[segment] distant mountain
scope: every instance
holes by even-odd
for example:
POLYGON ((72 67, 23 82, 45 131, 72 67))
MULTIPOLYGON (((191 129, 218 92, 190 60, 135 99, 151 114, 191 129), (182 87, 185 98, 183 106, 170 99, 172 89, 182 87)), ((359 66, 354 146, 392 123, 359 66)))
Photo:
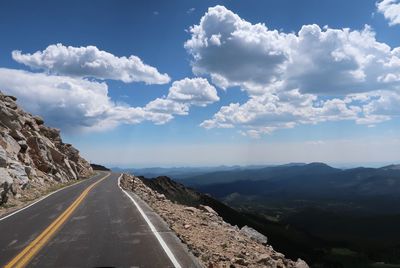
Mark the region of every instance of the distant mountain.
POLYGON ((110 171, 110 169, 102 165, 96 164, 92 164, 94 163, 90 164, 94 171, 95 170, 106 171, 110 171))
POLYGON ((255 170, 228 171, 205 174, 193 177, 182 181, 185 185, 190 185, 203 192, 208 193, 219 198, 225 197, 233 193, 249 196, 261 196, 289 198, 347 198, 352 199, 357 198, 380 197, 395 197, 400 196, 400 170, 393 166, 381 168, 358 168, 343 170, 334 168, 322 163, 313 163, 309 164, 296 166, 285 166, 271 167, 255 170))
POLYGON ((389 170, 400 170, 400 164, 398 165, 391 165, 383 167, 380 169, 389 170))
POLYGON ((160 167, 140 168, 120 168, 116 167, 112 168, 113 171, 118 172, 123 172, 132 174, 136 176, 142 176, 151 178, 161 176, 166 176, 170 177, 174 179, 185 179, 191 177, 200 175, 212 172, 223 171, 229 171, 245 169, 247 170, 258 169, 262 168, 267 166, 256 165, 248 166, 240 166, 236 165, 234 166, 227 166, 205 167, 178 167, 164 168, 160 167))
POLYGON ((289 164, 276 166, 272 166, 260 168, 220 171, 212 172, 185 178, 182 182, 186 185, 196 186, 220 183, 227 183, 237 181, 252 181, 267 180, 277 178, 286 178, 296 176, 314 176, 338 173, 343 170, 331 167, 323 163, 312 163, 308 164, 296 163, 294 164, 289 164))

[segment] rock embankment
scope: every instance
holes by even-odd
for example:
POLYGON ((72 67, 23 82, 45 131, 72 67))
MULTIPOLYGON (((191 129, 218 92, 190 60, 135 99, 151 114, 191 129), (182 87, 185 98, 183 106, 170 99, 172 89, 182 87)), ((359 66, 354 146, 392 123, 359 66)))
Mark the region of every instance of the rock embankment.
POLYGON ((236 226, 232 226, 224 221, 213 209, 207 206, 201 205, 197 207, 190 207, 172 202, 163 195, 146 186, 140 179, 128 174, 123 174, 121 181, 121 185, 124 189, 129 190, 134 192, 147 203, 168 223, 170 227, 198 259, 201 264, 205 267, 274 267, 279 268, 289 267, 304 268, 309 266, 300 259, 293 261, 287 258, 282 254, 275 251, 271 246, 267 245, 267 238, 250 227, 245 226, 241 230, 236 226))
POLYGON ((73 180, 90 176, 93 171, 88 162, 79 156, 79 151, 69 144, 63 143, 58 129, 45 126, 42 118, 38 116, 34 116, 22 110, 16 103, 16 98, 12 96, 6 96, 0 92, 0 215, 4 210, 4 206, 14 206, 19 204, 23 201, 33 199, 45 193, 51 187, 67 183, 73 180))

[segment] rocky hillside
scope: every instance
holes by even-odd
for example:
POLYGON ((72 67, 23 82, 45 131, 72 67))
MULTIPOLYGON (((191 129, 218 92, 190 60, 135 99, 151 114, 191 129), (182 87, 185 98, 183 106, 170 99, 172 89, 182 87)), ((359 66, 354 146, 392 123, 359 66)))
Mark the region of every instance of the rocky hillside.
POLYGON ((45 126, 43 119, 38 116, 34 116, 22 110, 16 103, 16 98, 12 96, 6 96, 0 92, 0 186, 1 192, 0 205, 5 206, 15 205, 23 201, 35 198, 45 193, 49 188, 82 178, 88 177, 93 172, 89 163, 79 155, 79 151, 70 144, 63 143, 58 129, 45 126))
POLYGON ((188 247, 197 258, 203 267, 268 267, 283 268, 287 267, 298 268, 305 268, 309 266, 300 259, 293 261, 287 258, 282 254, 274 250, 268 243, 267 237, 261 234, 252 228, 246 226, 240 227, 227 223, 219 213, 209 206, 201 204, 201 195, 165 177, 158 178, 157 181, 148 180, 130 175, 124 174, 121 180, 121 186, 125 189, 134 192, 148 204, 152 207, 153 210, 163 218, 177 235, 188 247), (191 206, 184 204, 191 204, 191 206))

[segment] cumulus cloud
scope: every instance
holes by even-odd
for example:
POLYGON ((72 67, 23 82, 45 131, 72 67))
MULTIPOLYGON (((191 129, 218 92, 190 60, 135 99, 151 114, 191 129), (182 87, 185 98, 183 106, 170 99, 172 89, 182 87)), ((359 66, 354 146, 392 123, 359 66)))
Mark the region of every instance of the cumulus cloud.
MULTIPOLYGON (((100 131, 110 129, 122 124, 138 124, 146 121, 150 121, 156 124, 163 124, 174 118, 174 115, 187 115, 191 104, 197 105, 202 100, 201 104, 209 103, 204 97, 199 86, 195 92, 192 87, 188 89, 193 99, 193 103, 188 99, 181 100, 177 99, 175 100, 158 98, 150 102, 144 107, 133 107, 126 105, 117 104, 108 97, 108 87, 106 83, 58 75, 58 76, 41 73, 35 73, 19 70, 0 68, 0 83, 4 92, 18 97, 18 101, 24 108, 32 113, 42 115, 46 120, 49 125, 55 126, 69 132, 78 131, 100 131)), ((205 79, 204 85, 212 88, 205 79)), ((183 84, 181 90, 186 92, 183 84)), ((195 78, 193 83, 199 82, 195 78)), ((191 83, 185 79, 185 83, 191 83)), ((211 89, 206 88, 206 91, 211 89)))
POLYGON ((209 9, 207 13, 201 18, 199 25, 193 26, 190 30, 192 37, 185 43, 185 47, 193 57, 193 70, 195 74, 210 74, 225 79, 229 85, 234 85, 238 83, 266 83, 271 81, 283 71, 283 65, 288 59, 286 39, 286 35, 282 35, 277 31, 270 31, 262 24, 253 25, 242 19, 237 15, 221 6, 217 6, 209 9))
POLYGON ((99 131, 113 128, 121 124, 138 124, 148 120, 156 124, 164 124, 173 119, 175 115, 188 115, 191 106, 205 106, 219 100, 216 89, 203 78, 186 78, 173 82, 166 96, 155 99, 143 107, 135 107, 115 102, 108 96, 108 85, 102 80, 109 79, 120 80, 127 83, 143 81, 147 84, 163 84, 171 81, 168 75, 159 73, 156 68, 146 65, 137 56, 123 57, 117 57, 107 52, 98 50, 95 46, 79 47, 68 47, 58 44, 49 46, 43 51, 39 51, 32 54, 24 54, 19 51, 12 51, 13 59, 34 69, 44 70, 43 74, 14 69, 0 68, 0 84, 5 93, 17 96, 20 103, 24 108, 33 113, 42 115, 50 125, 61 128, 66 131, 99 131))
POLYGON ((201 106, 203 107, 214 102, 219 101, 219 96, 218 98, 217 92, 214 86, 210 85, 206 79, 202 78, 194 78, 192 79, 186 78, 181 80, 173 82, 168 94, 167 99, 182 103, 186 103, 192 105, 201 106))
POLYGON ((108 87, 103 81, 102 83, 62 76, 56 76, 39 73, 33 73, 19 70, 0 68, 0 83, 4 92, 18 97, 18 101, 22 104, 24 108, 33 113, 42 115, 50 125, 56 126, 68 131, 91 130, 102 130, 112 128, 122 123, 132 124, 136 124, 148 119, 156 123, 166 120, 164 114, 151 113, 139 107, 132 107, 117 105, 108 97, 108 87))
POLYGON ((169 88, 169 92, 167 96, 163 98, 158 98, 151 102, 146 105, 145 109, 149 111, 156 112, 161 112, 173 114, 184 115, 188 114, 189 108, 191 105, 204 107, 219 100, 215 87, 209 84, 207 80, 203 78, 185 78, 178 81, 173 82, 172 86, 169 88))
POLYGON ((400 24, 400 2, 397 0, 384 0, 377 3, 377 11, 382 14, 383 14, 385 18, 389 21, 389 25, 394 26, 392 25, 400 24))
POLYGON ((222 107, 212 118, 204 121, 201 125, 206 128, 229 128, 238 127, 242 134, 254 137, 283 128, 291 128, 301 124, 314 124, 327 121, 352 120, 358 124, 371 124, 389 120, 400 113, 394 104, 400 97, 400 48, 392 48, 388 45, 376 40, 374 31, 368 26, 361 30, 321 28, 315 24, 302 26, 298 33, 287 33, 269 29, 263 24, 251 24, 223 6, 210 7, 198 24, 190 27, 191 38, 185 42, 185 48, 192 57, 192 68, 194 73, 201 75, 208 75, 216 85, 224 89, 237 86, 248 93, 249 100, 243 104, 235 103, 222 107))
POLYGON ((222 6, 216 6, 209 9, 201 19, 199 24, 191 27, 191 38, 185 42, 185 47, 193 58, 192 63, 193 73, 210 75, 214 83, 223 88, 234 86, 239 86, 248 91, 251 95, 262 94, 270 90, 270 85, 278 81, 284 82, 287 90, 298 88, 302 93, 312 93, 322 95, 344 95, 356 92, 362 92, 397 86, 399 81, 400 67, 399 48, 392 49, 387 44, 378 42, 372 29, 368 25, 361 31, 346 29, 332 29, 328 27, 321 28, 317 25, 304 25, 298 33, 285 33, 269 29, 263 24, 252 24, 242 19, 236 14, 222 6))
POLYGON ((145 107, 146 110, 156 112, 164 113, 168 114, 187 115, 189 110, 189 105, 188 105, 184 103, 180 103, 169 99, 162 98, 158 98, 148 103, 145 107))
POLYGON ((245 130, 240 133, 253 137, 258 137, 262 134, 268 134, 278 129, 288 128, 292 128, 299 124, 315 124, 321 122, 343 120, 354 120, 358 118, 361 109, 344 102, 343 100, 337 99, 328 100, 320 103, 316 102, 316 97, 310 94, 303 95, 296 90, 283 93, 283 95, 278 95, 267 93, 261 96, 253 96, 248 101, 241 105, 238 103, 233 103, 227 106, 221 107, 220 111, 215 114, 212 119, 206 120, 200 125, 206 128, 224 128, 240 126, 245 130))
POLYGON ((154 67, 147 65, 138 57, 133 55, 129 57, 118 57, 105 51, 100 50, 95 46, 79 47, 65 46, 60 43, 55 45, 49 45, 45 50, 36 52, 32 54, 25 54, 20 51, 16 50, 12 52, 13 59, 34 69, 39 69, 44 70, 52 74, 62 75, 76 77, 91 77, 103 80, 106 79, 119 80, 126 83, 137 82, 143 82, 147 84, 165 84, 170 82, 170 77, 166 74, 162 74, 154 67))

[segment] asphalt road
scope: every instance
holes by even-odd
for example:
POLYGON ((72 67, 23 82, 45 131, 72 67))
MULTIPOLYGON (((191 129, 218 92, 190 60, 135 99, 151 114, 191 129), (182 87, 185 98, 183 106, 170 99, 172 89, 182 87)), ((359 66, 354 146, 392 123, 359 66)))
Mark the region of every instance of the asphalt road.
MULTIPOLYGON (((83 182, 64 189, 52 195, 30 207, 4 219, 0 219, 0 266, 3 267, 38 239, 43 234, 45 229, 50 225, 77 200, 88 187, 95 182, 100 180, 87 194, 81 202, 49 239, 29 260, 27 267, 180 267, 173 263, 163 247, 130 198, 125 195, 118 186, 117 181, 119 174, 112 174, 105 179, 100 179, 107 174, 103 173, 83 182)), ((198 265, 185 248, 163 224, 158 218, 150 214, 149 217, 159 233, 163 236, 169 249, 175 257, 181 267, 198 267, 198 265)), ((147 213, 152 213, 146 207, 147 213)))

